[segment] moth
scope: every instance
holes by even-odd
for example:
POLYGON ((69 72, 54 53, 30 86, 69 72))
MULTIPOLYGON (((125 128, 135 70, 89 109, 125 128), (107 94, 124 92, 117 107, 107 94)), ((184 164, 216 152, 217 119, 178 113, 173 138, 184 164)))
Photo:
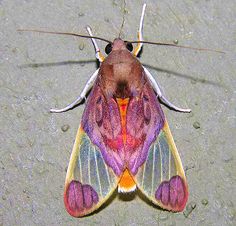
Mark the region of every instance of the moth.
MULTIPOLYGON (((24 31, 33 31, 47 33, 78 36, 91 39, 95 49, 96 57, 100 61, 100 66, 90 78, 78 98, 72 103, 61 109, 51 109, 51 112, 62 112, 72 109, 86 99, 86 105, 82 117, 81 123, 77 133, 66 175, 64 194, 65 207, 69 214, 75 217, 82 217, 95 211, 108 199, 115 190, 122 193, 129 193, 138 189, 154 204, 164 209, 175 212, 182 211, 185 207, 188 197, 188 187, 183 167, 166 118, 160 106, 160 102, 179 112, 188 112, 192 110, 180 108, 171 103, 162 93, 160 88, 151 74, 139 61, 137 57, 144 43, 196 49, 190 47, 178 46, 166 43, 156 43, 144 41, 142 33, 144 16, 146 5, 144 3, 141 16, 138 33, 138 41, 124 41, 119 37, 112 42, 99 37, 93 36, 91 28, 87 27, 88 35, 83 35, 71 33, 30 30, 20 30, 24 31), (109 55, 105 58, 98 47, 96 39, 109 43, 104 50, 109 55), (133 51, 132 43, 138 43, 133 51)), ((198 50, 210 50, 208 49, 197 49, 198 50)))
POLYGON ((105 50, 108 55, 105 59, 100 51, 90 28, 86 27, 95 47, 97 59, 102 63, 89 80, 81 94, 75 102, 62 109, 52 109, 51 112, 62 112, 70 109, 77 105, 84 99, 91 88, 82 117, 82 121, 77 133, 68 168, 65 182, 64 199, 65 206, 68 213, 75 217, 81 217, 91 213, 100 207, 118 187, 118 192, 126 193, 134 191, 138 188, 153 203, 165 209, 172 211, 183 211, 188 198, 188 187, 182 164, 165 116, 161 108, 159 99, 170 107, 180 112, 190 112, 190 109, 179 108, 172 104, 163 96, 159 87, 150 73, 139 61, 136 57, 140 51, 143 43, 142 32, 144 15, 146 4, 144 4, 142 12, 138 34, 139 41, 134 51, 131 43, 118 38, 108 44, 105 50))

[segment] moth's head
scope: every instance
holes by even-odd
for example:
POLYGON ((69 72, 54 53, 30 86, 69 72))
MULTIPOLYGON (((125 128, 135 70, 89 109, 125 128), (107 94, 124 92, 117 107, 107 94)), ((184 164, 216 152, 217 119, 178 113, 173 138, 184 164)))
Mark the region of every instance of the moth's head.
POLYGON ((129 50, 131 53, 133 49, 133 47, 132 43, 125 41, 121 40, 123 39, 117 38, 115 39, 114 39, 113 43, 109 43, 106 47, 105 50, 106 54, 108 54, 112 51, 119 50, 129 50))

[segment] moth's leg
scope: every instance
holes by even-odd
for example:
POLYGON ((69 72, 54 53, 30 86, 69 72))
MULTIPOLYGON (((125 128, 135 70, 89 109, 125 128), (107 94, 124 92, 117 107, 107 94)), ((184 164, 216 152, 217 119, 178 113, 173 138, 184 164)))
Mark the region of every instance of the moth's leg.
MULTIPOLYGON (((143 41, 143 33, 142 35, 143 31, 143 26, 144 16, 145 12, 146 4, 144 4, 142 9, 142 13, 141 15, 139 28, 138 33, 138 41, 143 41)), ((138 44, 134 50, 134 54, 136 57, 139 53, 143 45, 143 43, 138 43, 138 44)))
MULTIPOLYGON (((93 44, 95 49, 96 58, 100 61, 98 62, 103 62, 105 58, 100 51, 100 50, 95 39, 93 38, 91 38, 93 44)), ((88 26, 86 28, 90 36, 93 36, 91 28, 88 26)))
POLYGON ((99 69, 97 69, 87 82, 83 90, 78 98, 73 102, 67 106, 61 109, 50 109, 50 112, 53 113, 59 113, 67 111, 71 109, 82 102, 86 97, 86 95, 92 86, 97 77, 99 69))
POLYGON ((143 66, 144 70, 144 71, 151 83, 158 96, 158 97, 161 101, 162 102, 171 108, 177 111, 181 112, 185 112, 187 113, 191 112, 191 109, 187 109, 181 108, 176 106, 166 99, 165 95, 164 97, 159 86, 149 71, 144 67, 143 66))

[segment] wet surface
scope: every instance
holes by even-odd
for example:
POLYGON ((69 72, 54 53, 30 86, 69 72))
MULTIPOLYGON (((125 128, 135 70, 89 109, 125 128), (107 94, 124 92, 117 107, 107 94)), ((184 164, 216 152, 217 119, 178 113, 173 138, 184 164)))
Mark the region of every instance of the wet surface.
MULTIPOLYGON (((235 142, 236 132, 236 65, 236 32, 236 6, 234 0, 230 0, 225 3, 219 0, 179 1, 147 1, 147 6, 144 24, 144 39, 151 41, 163 41, 176 42, 180 45, 224 50, 226 54, 145 45, 140 58, 161 86, 168 99, 178 106, 192 109, 191 114, 183 114, 172 111, 163 106, 186 172, 189 189, 189 200, 186 208, 187 214, 163 211, 145 202, 137 196, 127 201, 117 197, 95 214, 79 219, 71 217, 64 208, 63 197, 65 172, 69 159, 77 129, 79 125, 84 106, 80 106, 66 113, 58 114, 49 113, 50 108, 63 107, 76 99, 88 79, 94 72, 97 66, 92 45, 90 40, 54 35, 17 32, 19 28, 27 28, 86 33, 85 26, 90 24, 95 34, 111 40, 118 36, 124 12, 122 1, 85 1, 8 1, 0 1, 0 90, 1 94, 0 175, 1 182, 0 191, 0 225, 154 225, 236 225, 236 146, 235 142)), ((135 1, 127 1, 125 8, 125 21, 120 37, 131 40, 135 39, 142 7, 142 3, 135 1)), ((99 42, 100 49, 104 49, 106 44, 99 42)))

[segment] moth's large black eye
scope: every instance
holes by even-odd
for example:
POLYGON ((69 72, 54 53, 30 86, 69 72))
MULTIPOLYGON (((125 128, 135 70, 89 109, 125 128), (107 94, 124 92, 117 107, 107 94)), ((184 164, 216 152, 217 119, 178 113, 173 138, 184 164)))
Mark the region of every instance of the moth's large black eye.
POLYGON ((108 54, 112 51, 112 44, 110 42, 105 48, 105 53, 108 54))
POLYGON ((133 49, 133 47, 132 43, 128 42, 126 43, 126 47, 131 53, 133 49))

